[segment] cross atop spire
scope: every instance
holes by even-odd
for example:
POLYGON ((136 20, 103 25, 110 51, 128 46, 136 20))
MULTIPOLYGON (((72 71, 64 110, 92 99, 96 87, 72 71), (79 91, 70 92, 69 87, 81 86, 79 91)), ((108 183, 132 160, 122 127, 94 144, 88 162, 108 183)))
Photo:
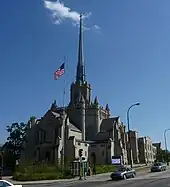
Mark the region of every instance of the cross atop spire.
POLYGON ((80 14, 80 26, 79 35, 79 39, 78 54, 78 62, 77 67, 76 82, 78 83, 83 82, 81 83, 85 82, 85 68, 84 63, 83 48, 83 16, 84 15, 80 14))

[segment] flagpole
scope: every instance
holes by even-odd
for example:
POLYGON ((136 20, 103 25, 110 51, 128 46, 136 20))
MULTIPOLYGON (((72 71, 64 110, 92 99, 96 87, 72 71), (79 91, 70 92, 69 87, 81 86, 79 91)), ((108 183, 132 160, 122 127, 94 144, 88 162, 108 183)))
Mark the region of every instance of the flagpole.
MULTIPOLYGON (((63 137, 62 135, 62 137, 64 140, 63 142, 62 140, 62 144, 61 157, 61 164, 63 170, 65 166, 64 162, 65 164, 65 157, 64 159, 65 150, 65 139, 68 138, 65 135, 65 130, 66 120, 63 125, 63 133, 61 133, 65 136, 63 137)), ((54 80, 58 80, 57 79, 64 74, 66 74, 66 70, 65 66, 66 62, 66 55, 64 58, 64 61, 60 67, 55 71, 54 76, 54 80)), ((63 92, 64 90, 63 95, 63 113, 65 117, 65 111, 66 113, 65 107, 65 103, 66 87, 66 80, 64 75, 64 88, 63 92)))
MULTIPOLYGON (((65 124, 64 127, 64 131, 63 136, 64 134, 63 141, 64 139, 63 143, 62 147, 63 145, 62 152, 62 169, 64 172, 65 164, 65 140, 66 142, 65 138, 66 140, 65 133, 65 124)), ((66 88, 66 77, 65 76, 67 75, 64 75, 64 82, 63 97, 63 110, 64 114, 66 111, 65 106, 65 102, 66 88)), ((66 67, 65 69, 66 65, 66 56, 64 56, 64 74, 66 74, 66 67)))
MULTIPOLYGON (((63 95, 63 108, 65 112, 65 103, 66 89, 66 79, 64 75, 64 88, 63 92, 64 90, 63 95)), ((66 73, 66 59, 67 61, 66 56, 64 56, 65 70, 65 75, 66 73)))

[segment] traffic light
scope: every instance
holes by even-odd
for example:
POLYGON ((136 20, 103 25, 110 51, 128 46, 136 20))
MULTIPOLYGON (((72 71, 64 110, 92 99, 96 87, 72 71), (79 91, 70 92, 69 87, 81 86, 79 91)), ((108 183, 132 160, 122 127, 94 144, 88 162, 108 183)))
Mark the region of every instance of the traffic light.
POLYGON ((79 157, 82 157, 83 155, 83 149, 79 149, 79 157))

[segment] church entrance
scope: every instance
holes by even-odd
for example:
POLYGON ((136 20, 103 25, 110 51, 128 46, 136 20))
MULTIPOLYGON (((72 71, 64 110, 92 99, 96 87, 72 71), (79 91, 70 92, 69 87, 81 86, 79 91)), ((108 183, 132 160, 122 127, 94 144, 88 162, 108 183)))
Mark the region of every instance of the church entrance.
POLYGON ((92 152, 91 155, 91 166, 93 175, 97 174, 96 173, 96 156, 95 152, 92 152))
POLYGON ((95 167, 96 163, 96 154, 93 152, 91 155, 91 163, 92 167, 95 167))
POLYGON ((50 152, 46 152, 45 157, 46 162, 49 162, 50 160, 50 152))

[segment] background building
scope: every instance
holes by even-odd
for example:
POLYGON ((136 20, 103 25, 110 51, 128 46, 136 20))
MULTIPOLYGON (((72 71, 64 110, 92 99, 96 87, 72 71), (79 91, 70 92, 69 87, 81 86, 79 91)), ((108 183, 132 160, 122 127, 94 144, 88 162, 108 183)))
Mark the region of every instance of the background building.
POLYGON ((160 155, 161 153, 161 142, 157 142, 159 143, 155 143, 151 144, 155 147, 156 147, 156 155, 160 155))
POLYGON ((155 162, 157 154, 157 150, 155 146, 152 145, 153 153, 153 159, 155 162))
MULTIPOLYGON (((132 154, 132 160, 134 164, 138 164, 139 162, 139 158, 138 143, 138 132, 136 131, 129 131, 131 132, 127 133, 127 137, 129 133, 130 135, 130 139, 132 154)), ((129 143, 127 140, 127 145, 129 143)), ((129 155, 130 153, 127 154, 129 155)), ((129 152, 129 150, 127 151, 129 152)), ((128 141, 128 138, 127 139, 128 141)))
POLYGON ((139 155, 139 157, 140 163, 144 163, 148 164, 149 163, 153 163, 155 159, 155 155, 153 151, 152 141, 150 137, 146 136, 148 137, 142 137, 138 138, 139 155))

